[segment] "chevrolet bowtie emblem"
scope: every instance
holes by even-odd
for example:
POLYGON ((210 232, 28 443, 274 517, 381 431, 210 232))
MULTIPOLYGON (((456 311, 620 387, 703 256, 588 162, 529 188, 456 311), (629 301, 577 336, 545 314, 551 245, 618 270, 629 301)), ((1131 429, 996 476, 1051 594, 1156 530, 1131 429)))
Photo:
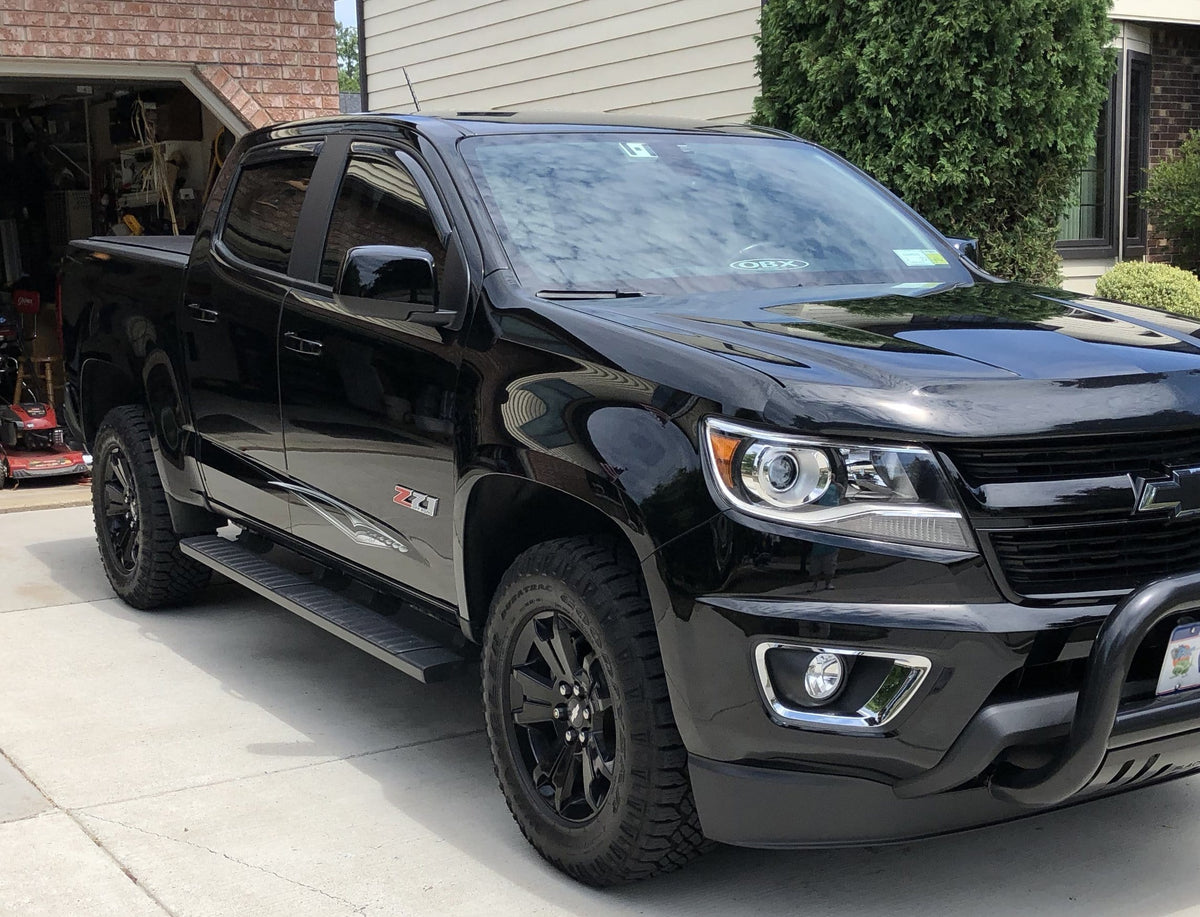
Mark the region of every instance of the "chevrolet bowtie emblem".
POLYGON ((1200 512, 1200 467, 1190 467, 1170 470, 1170 477, 1158 479, 1140 481, 1140 494, 1136 512, 1170 511, 1173 516, 1186 516, 1200 512))

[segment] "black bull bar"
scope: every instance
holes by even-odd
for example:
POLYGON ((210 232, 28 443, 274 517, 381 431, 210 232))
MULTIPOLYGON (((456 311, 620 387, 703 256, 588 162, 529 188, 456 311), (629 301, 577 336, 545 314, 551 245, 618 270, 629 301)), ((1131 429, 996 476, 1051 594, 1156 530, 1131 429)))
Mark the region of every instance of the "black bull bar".
MULTIPOLYGON (((990 793, 998 799, 1024 806, 1035 807, 1058 805, 1086 788, 1104 761, 1117 719, 1122 693, 1135 653, 1152 629, 1163 620, 1195 610, 1200 612, 1200 572, 1168 577, 1141 587, 1123 599, 1103 622, 1089 655, 1084 683, 1078 697, 1065 745, 1059 755, 1042 767, 1024 770, 1010 768, 996 772, 989 784, 990 793)), ((1171 720, 1200 729, 1200 688, 1184 702, 1171 704, 1171 720)))

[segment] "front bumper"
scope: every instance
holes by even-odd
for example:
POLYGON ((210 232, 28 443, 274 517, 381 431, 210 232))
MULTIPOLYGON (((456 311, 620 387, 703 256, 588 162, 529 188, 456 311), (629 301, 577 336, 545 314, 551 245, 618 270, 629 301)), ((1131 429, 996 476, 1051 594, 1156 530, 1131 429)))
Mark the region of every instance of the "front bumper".
MULTIPOLYGON (((1158 700, 1131 689, 1131 666, 1151 633, 1200 610, 1200 572, 1161 580, 1133 592, 1116 606, 1034 607, 995 601, 910 604, 822 600, 822 595, 711 594, 685 598, 673 592, 670 613, 659 616, 659 632, 677 723, 690 757, 693 786, 703 829, 714 840, 751 846, 813 846, 876 843, 922 837, 997 822, 1200 770, 1200 691, 1158 700), (895 719, 865 729, 832 722, 787 722, 773 708, 754 664, 755 650, 764 644, 839 647, 929 659, 931 669, 895 719), (1069 685, 1026 678, 1020 692, 1006 689, 1039 667, 1073 674, 1069 685)), ((955 599, 950 572, 936 588, 955 599)))
MULTIPOLYGON (((904 797, 888 784, 846 775, 785 770, 727 763, 691 756, 688 761, 692 786, 704 833, 710 839, 734 845, 761 848, 852 846, 915 840, 1026 817, 1055 807, 1032 808, 998 798, 993 788, 983 784, 921 797, 904 797)), ((1057 805, 1069 805, 1185 775, 1200 769, 1200 729, 1134 745, 1110 749, 1097 773, 1078 791, 1057 805)))

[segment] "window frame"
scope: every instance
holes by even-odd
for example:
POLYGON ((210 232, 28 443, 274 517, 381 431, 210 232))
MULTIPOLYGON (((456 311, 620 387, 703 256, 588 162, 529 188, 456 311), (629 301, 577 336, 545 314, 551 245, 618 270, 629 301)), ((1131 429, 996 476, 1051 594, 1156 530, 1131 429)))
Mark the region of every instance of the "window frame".
MULTIPOLYGON (((1150 145, 1150 111, 1153 99, 1151 89, 1152 71, 1152 56, 1141 52, 1128 51, 1128 72, 1132 73, 1135 66, 1142 68, 1144 79, 1144 96, 1142 100, 1140 124, 1142 140, 1140 154, 1143 167, 1139 191, 1144 188, 1148 179, 1150 145)), ((1148 216, 1145 206, 1139 204, 1136 212, 1137 234, 1130 234, 1130 225, 1122 224, 1122 258, 1142 259, 1147 251, 1148 239, 1148 216)), ((1123 147, 1125 173, 1128 177, 1128 157, 1131 132, 1127 124, 1123 147)), ((1127 110, 1131 110, 1133 80, 1129 78, 1125 100, 1127 110)), ((1127 186, 1121 203, 1123 208, 1127 206, 1132 193, 1137 193, 1127 186)))
POLYGON ((1116 155, 1122 150, 1117 142, 1117 104, 1123 104, 1125 79, 1123 66, 1110 81, 1107 109, 1104 114, 1105 124, 1105 167, 1103 171, 1103 236, 1086 239, 1056 241, 1055 248, 1063 259, 1115 258, 1118 253, 1118 237, 1117 187, 1120 177, 1118 158, 1123 162, 1125 157, 1116 155))
POLYGON ((314 181, 325 153, 325 145, 323 140, 309 140, 299 141, 293 138, 268 143, 252 148, 239 160, 236 172, 230 184, 218 214, 213 239, 213 247, 223 260, 240 269, 268 278, 277 279, 285 277, 292 278, 296 260, 296 253, 306 222, 306 214, 310 207, 310 196, 307 191, 298 216, 287 270, 283 272, 248 261, 237 254, 224 240, 229 214, 241 180, 247 169, 269 163, 299 158, 312 159, 313 169, 309 180, 311 185, 314 181))
POLYGON ((404 169, 413 179, 429 212, 435 230, 444 249, 448 251, 453 230, 445 203, 422 161, 414 151, 403 145, 376 138, 347 137, 340 154, 336 158, 336 171, 334 180, 328 183, 332 189, 327 204, 313 219, 318 227, 313 236, 314 240, 319 239, 308 276, 293 279, 301 280, 308 288, 330 294, 334 286, 320 282, 320 272, 330 229, 348 166, 352 157, 373 158, 404 169))

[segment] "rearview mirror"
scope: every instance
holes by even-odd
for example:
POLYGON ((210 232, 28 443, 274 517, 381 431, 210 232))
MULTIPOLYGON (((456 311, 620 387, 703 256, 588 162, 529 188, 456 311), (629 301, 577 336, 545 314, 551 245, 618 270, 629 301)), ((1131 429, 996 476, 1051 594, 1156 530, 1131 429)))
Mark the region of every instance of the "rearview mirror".
MULTIPOLYGON (((437 276, 433 255, 425 249, 384 245, 352 247, 345 255, 335 287, 336 293, 344 299, 366 305, 363 301, 381 304, 398 304, 399 308, 389 308, 387 315, 409 319, 414 313, 436 312, 438 299, 437 276)), ((383 315, 381 310, 374 308, 370 312, 383 315)))
POLYGON ((947 237, 947 241, 950 243, 957 253, 966 258, 975 264, 979 264, 978 253, 978 238, 951 238, 947 237))

